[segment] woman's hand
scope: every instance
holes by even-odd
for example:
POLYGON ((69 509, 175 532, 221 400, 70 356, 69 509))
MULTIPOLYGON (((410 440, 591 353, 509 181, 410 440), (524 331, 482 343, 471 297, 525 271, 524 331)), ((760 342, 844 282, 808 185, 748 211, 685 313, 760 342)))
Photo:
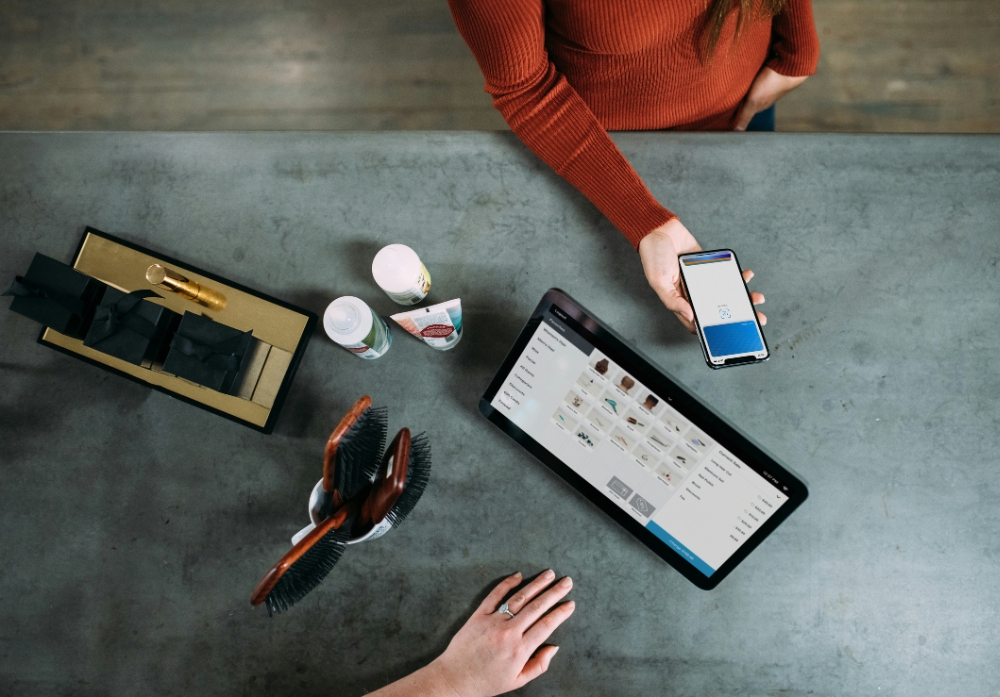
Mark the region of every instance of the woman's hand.
POLYGON ((517 689, 546 671, 559 647, 542 645, 557 627, 572 615, 575 605, 572 601, 564 603, 559 602, 572 589, 572 581, 567 577, 554 584, 555 574, 548 569, 511 597, 506 603, 514 618, 496 611, 506 595, 516 588, 522 579, 520 572, 508 577, 494 589, 454 637, 443 654, 423 670, 437 677, 438 684, 449 689, 445 694, 453 693, 462 697, 490 697, 517 689))
MULTIPOLYGON (((701 247, 684 225, 675 218, 654 230, 640 241, 639 252, 647 280, 665 306, 674 313, 684 326, 691 332, 695 332, 693 311, 684 291, 680 275, 678 255, 701 251, 701 247)), ((753 291, 750 295, 753 305, 763 304, 766 298, 760 293, 753 291)), ((753 278, 753 272, 748 269, 743 271, 743 279, 746 284, 753 278)), ((761 325, 765 325, 768 319, 762 312, 756 312, 761 325)))
POLYGON ((572 589, 572 581, 567 576, 555 584, 555 574, 548 569, 507 600, 508 609, 515 617, 497 611, 505 596, 516 588, 523 578, 518 572, 503 581, 495 588, 453 638, 443 654, 427 666, 373 693, 368 697, 490 697, 517 689, 545 672, 558 650, 557 646, 541 646, 556 628, 572 615, 576 606, 572 601, 559 603, 572 589))
POLYGON ((781 75, 768 67, 764 67, 757 75, 748 92, 737 115, 737 121, 734 130, 739 131, 745 131, 753 116, 759 112, 769 108, 788 93, 803 83, 808 77, 789 77, 781 75))

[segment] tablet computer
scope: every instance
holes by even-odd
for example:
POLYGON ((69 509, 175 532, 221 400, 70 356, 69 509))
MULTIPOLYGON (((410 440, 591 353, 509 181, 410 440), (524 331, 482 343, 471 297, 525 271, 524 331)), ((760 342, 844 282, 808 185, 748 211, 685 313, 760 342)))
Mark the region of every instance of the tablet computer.
POLYGON ((555 288, 546 292, 481 400, 480 412, 701 589, 713 589, 809 496, 805 483, 639 352, 565 293, 555 288))

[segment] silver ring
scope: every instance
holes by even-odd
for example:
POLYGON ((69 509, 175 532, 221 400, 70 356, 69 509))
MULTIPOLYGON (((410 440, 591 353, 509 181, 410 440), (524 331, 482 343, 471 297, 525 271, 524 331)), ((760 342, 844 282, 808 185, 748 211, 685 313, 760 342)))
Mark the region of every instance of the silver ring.
POLYGON ((496 612, 498 614, 502 613, 509 615, 510 618, 515 618, 515 614, 512 612, 510 610, 507 603, 502 603, 504 604, 500 605, 496 612))

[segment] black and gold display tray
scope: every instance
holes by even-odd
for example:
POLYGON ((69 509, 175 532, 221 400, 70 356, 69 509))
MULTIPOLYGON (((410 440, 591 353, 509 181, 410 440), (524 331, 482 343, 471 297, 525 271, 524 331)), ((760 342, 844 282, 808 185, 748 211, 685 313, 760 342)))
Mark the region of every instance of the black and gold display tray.
POLYGON ((252 331, 253 337, 259 340, 252 355, 244 359, 251 361, 251 378, 243 380, 236 394, 226 394, 194 383, 163 371, 161 364, 135 365, 88 347, 81 341, 44 327, 39 343, 155 389, 264 433, 271 433, 317 320, 315 314, 202 270, 194 266, 88 227, 85 231, 72 263, 73 268, 124 292, 150 288, 164 297, 149 299, 178 313, 194 312, 241 331, 252 331), (179 294, 151 285, 147 278, 147 270, 156 263, 222 296, 224 303, 197 304, 179 294))

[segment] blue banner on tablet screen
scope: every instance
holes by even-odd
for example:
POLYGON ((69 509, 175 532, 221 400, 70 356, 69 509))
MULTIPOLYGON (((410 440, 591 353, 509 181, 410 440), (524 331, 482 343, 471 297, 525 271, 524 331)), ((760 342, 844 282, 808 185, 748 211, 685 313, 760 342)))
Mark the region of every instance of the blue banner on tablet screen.
POLYGON ((727 358, 750 355, 760 358, 766 357, 766 349, 736 261, 732 253, 727 251, 685 256, 682 261, 685 267, 685 279, 711 360, 715 363, 721 363, 727 358))

